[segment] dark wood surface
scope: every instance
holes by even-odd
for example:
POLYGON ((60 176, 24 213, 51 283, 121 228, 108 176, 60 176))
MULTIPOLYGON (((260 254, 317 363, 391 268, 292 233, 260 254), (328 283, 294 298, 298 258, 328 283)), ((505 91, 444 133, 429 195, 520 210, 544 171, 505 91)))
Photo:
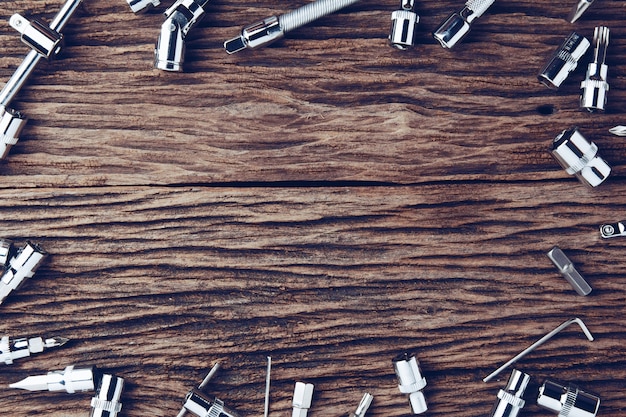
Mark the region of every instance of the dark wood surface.
MULTIPOLYGON (((575 25, 564 20, 574 2, 498 0, 454 51, 443 50, 430 34, 448 14, 463 7, 460 1, 419 2, 418 46, 401 52, 387 45, 390 15, 400 4, 364 1, 293 32, 272 47, 227 56, 220 45, 249 22, 302 5, 274 0, 214 1, 187 45, 186 72, 173 74, 152 69, 153 49, 168 1, 151 13, 135 16, 124 1, 87 0, 65 29, 66 45, 62 58, 41 65, 11 105, 30 118, 18 144, 0 166, 0 235, 18 242, 38 241, 51 255, 43 267, 2 305, 2 335, 60 335, 73 339, 67 346, 2 367, 0 413, 7 416, 88 417, 90 394, 33 393, 5 388, 13 381, 73 364, 93 364, 126 378, 122 416, 175 416, 187 391, 199 383, 215 360, 224 367, 206 389, 245 415, 262 415, 266 357, 273 357, 270 415, 289 415, 295 380, 316 384, 310 417, 338 416, 353 411, 365 391, 375 395, 368 417, 409 415, 408 400, 398 391, 390 359, 405 351, 416 353, 428 383, 425 392, 432 416, 487 416, 510 371, 487 384, 482 377, 567 319, 581 317, 597 339, 589 343, 580 330, 572 326, 516 365, 533 377, 524 416, 552 415, 535 405, 536 387, 545 378, 574 383, 602 397, 600 416, 622 416, 626 407, 624 304, 626 297, 626 239, 602 240, 597 226, 626 219, 625 139, 610 135, 607 129, 626 122, 626 4, 620 0, 598 0, 575 25), (557 92, 539 85, 535 74, 560 43, 573 29, 591 39, 596 24, 611 27, 608 61, 611 87, 606 113, 592 115, 577 108, 587 58, 557 92), (608 181, 596 189, 587 188, 564 172, 547 151, 554 136, 570 126, 578 126, 614 168, 608 181), (564 249, 594 289, 589 297, 579 297, 545 256, 555 244, 564 249)), ((49 21, 62 5, 58 0, 2 1, 0 24, 0 79, 5 83, 28 51, 8 24, 9 15, 26 12, 49 21)))

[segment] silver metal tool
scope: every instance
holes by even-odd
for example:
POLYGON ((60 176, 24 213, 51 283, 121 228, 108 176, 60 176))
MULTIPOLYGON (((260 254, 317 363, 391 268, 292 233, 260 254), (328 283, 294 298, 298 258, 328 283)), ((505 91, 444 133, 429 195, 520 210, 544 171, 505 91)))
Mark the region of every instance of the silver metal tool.
POLYGON ((267 361, 266 384, 265 391, 264 414, 264 417, 268 417, 269 415, 269 408, 270 394, 271 372, 271 363, 272 365, 271 357, 267 356, 267 361))
POLYGON ((577 270, 572 262, 558 246, 554 246, 547 254, 547 256, 558 269, 563 276, 572 286, 579 295, 585 296, 591 293, 592 289, 590 286, 577 270))
POLYGON ((307 417, 307 413, 311 406, 313 393, 314 389, 314 385, 309 383, 300 382, 296 382, 292 402, 292 417, 307 417))
POLYGON ((488 382, 509 366, 521 359, 543 344, 568 326, 575 323, 579 325, 590 342, 594 340, 593 336, 584 323, 580 318, 574 318, 566 321, 528 347, 483 379, 483 382, 488 382))
POLYGON ((559 417, 596 417, 600 404, 600 397, 583 391, 573 384, 565 385, 550 380, 546 380, 539 389, 539 394, 537 400, 537 404, 542 407, 557 413, 559 417))
POLYGON ((550 88, 555 89, 559 88, 572 71, 576 68, 580 59, 586 52, 590 46, 589 40, 573 31, 564 41, 560 46, 551 56, 538 75, 538 79, 541 83, 550 88))
POLYGON ((518 370, 513 369, 505 388, 500 390, 497 395, 497 400, 491 412, 490 417, 517 417, 521 409, 524 407, 525 403, 523 396, 530 380, 530 376, 518 370))
POLYGON ((467 0, 464 7, 461 11, 452 14, 445 20, 433 34, 434 38, 445 48, 451 49, 457 44, 469 33, 471 24, 478 18, 482 16, 496 0, 467 0))
POLYGON ((36 337, 30 338, 11 338, 8 336, 3 336, 0 340, 0 361, 8 365, 13 364, 14 360, 30 356, 31 354, 40 353, 48 349, 62 346, 69 341, 69 339, 57 336, 49 338, 36 337))
POLYGON ((252 49, 269 44, 283 37, 286 33, 303 26, 315 20, 330 14, 355 3, 360 0, 316 0, 301 7, 288 12, 279 16, 272 16, 244 27, 240 35, 224 42, 224 47, 227 53, 232 54, 247 48, 252 49))
POLYGON ((5 158, 8 154, 10 148, 18 142, 21 132, 26 124, 27 120, 22 114, 12 109, 0 107, 0 160, 5 158))
POLYGON ((60 52, 61 48, 62 35, 56 31, 52 30, 43 23, 37 20, 30 21, 19 14, 15 14, 10 18, 9 25, 20 33, 22 42, 28 46, 46 59, 50 59, 54 57, 60 52))
POLYGON ((577 126, 560 133, 553 141, 552 146, 551 154, 569 175, 574 175, 582 182, 592 187, 596 187, 606 180, 611 172, 611 168, 606 161, 598 155, 598 147, 592 142, 590 142, 579 132, 577 126))
POLYGON ((426 412, 428 408, 424 395, 422 391, 426 385, 426 380, 422 375, 419 363, 414 355, 410 355, 407 353, 403 353, 392 360, 399 385, 398 386, 400 392, 408 395, 409 400, 413 414, 420 414, 426 412))
POLYGON ((588 66, 585 80, 581 82, 581 87, 582 91, 580 105, 583 108, 589 111, 604 111, 607 100, 607 93, 609 89, 609 85, 607 81, 608 67, 605 62, 607 50, 609 42, 609 29, 604 26, 597 26, 594 31, 594 56, 593 61, 588 66))
POLYGON ((604 224, 600 226, 601 237, 605 238, 609 238, 621 236, 626 236, 626 222, 618 222, 616 223, 608 224, 604 224))
POLYGON ((12 241, 5 239, 0 238, 0 268, 5 268, 7 265, 9 260, 13 257, 14 253, 14 247, 12 241))
POLYGON ((617 136, 626 136, 626 126, 620 125, 619 125, 609 129, 609 132, 617 136))
POLYGON ((410 47, 414 46, 416 34, 416 26, 419 21, 419 17, 415 11, 415 0, 401 0, 401 9, 394 11, 391 16, 391 21, 392 21, 389 38, 390 44, 398 49, 405 50, 410 47))
POLYGON ((348 417, 364 417, 370 406, 372 402, 374 397, 370 394, 369 393, 365 393, 362 398, 359 404, 354 412, 350 413, 348 417))
POLYGON ((185 42, 189 32, 205 15, 205 8, 210 0, 177 0, 171 7, 166 10, 164 14, 166 18, 161 27, 155 50, 155 67, 162 70, 179 72, 183 71, 183 67, 185 51, 185 42))
POLYGON ((576 22, 591 5, 595 0, 578 0, 576 4, 568 15, 567 20, 572 23, 576 22))
POLYGON ((24 85, 38 63, 43 57, 50 58, 54 57, 60 52, 60 44, 61 32, 69 19, 83 0, 68 0, 46 28, 43 24, 30 22, 27 26, 25 19, 18 15, 11 17, 12 24, 22 28, 22 40, 32 48, 0 92, 0 159, 4 159, 13 145, 17 143, 18 137, 26 122, 26 118, 19 113, 8 108, 10 102, 24 85))
POLYGON ((43 375, 31 376, 15 383, 8 385, 12 388, 16 388, 31 391, 64 391, 68 393, 91 391, 95 390, 96 382, 99 376, 94 366, 88 367, 76 368, 72 365, 62 370, 49 372, 43 375))
POLYGON ((124 385, 124 379, 110 374, 103 374, 100 379, 96 394, 91 400, 92 411, 91 409, 90 417, 116 417, 121 410, 122 404, 120 401, 124 385))
POLYGON ((225 406, 223 401, 215 397, 211 398, 201 391, 205 387, 215 374, 219 368, 219 363, 216 363, 212 368, 204 379, 197 388, 192 389, 187 395, 183 405, 177 417, 182 417, 188 413, 192 414, 199 417, 211 417, 215 416, 224 417, 239 417, 239 414, 233 410, 225 406))
POLYGON ((0 279, 0 304, 5 300, 12 291, 20 288, 28 278, 32 277, 43 262, 48 254, 39 246, 28 241, 25 246, 18 251, 16 255, 9 260, 9 265, 0 279))
POLYGON ((145 12, 151 8, 157 7, 160 3, 160 0, 126 0, 131 9, 135 13, 140 13, 145 12))

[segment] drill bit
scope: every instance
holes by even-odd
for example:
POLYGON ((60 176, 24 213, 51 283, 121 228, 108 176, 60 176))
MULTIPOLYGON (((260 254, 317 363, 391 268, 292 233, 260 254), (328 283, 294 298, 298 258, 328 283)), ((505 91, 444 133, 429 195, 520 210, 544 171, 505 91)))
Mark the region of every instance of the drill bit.
POLYGON ((0 362, 3 362, 8 365, 13 363, 13 360, 29 356, 33 353, 40 353, 47 349, 62 346, 70 340, 66 338, 57 336, 50 338, 43 339, 42 337, 26 338, 17 338, 13 339, 8 336, 3 336, 0 340, 0 362))
POLYGON ((9 385, 9 387, 32 391, 64 391, 71 393, 89 391, 94 391, 98 375, 95 367, 76 368, 72 365, 62 370, 49 372, 43 375, 30 376, 18 382, 9 385))

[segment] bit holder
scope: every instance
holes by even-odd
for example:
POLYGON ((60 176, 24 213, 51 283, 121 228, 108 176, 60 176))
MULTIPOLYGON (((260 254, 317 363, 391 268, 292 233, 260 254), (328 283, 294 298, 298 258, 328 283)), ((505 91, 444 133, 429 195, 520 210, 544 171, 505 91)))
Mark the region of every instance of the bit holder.
POLYGON ((581 107, 591 112, 596 111, 604 111, 607 101, 607 93, 609 90, 609 84, 607 81, 608 71, 608 67, 605 62, 607 50, 609 42, 609 29, 603 26, 595 27, 594 34, 594 59, 588 66, 585 80, 581 81, 581 86, 582 92, 580 102, 581 107))
POLYGON ((398 381, 398 387, 401 393, 408 395, 409 400, 413 414, 421 414, 427 411, 428 407, 422 390, 426 387, 426 379, 422 376, 418 361, 415 356, 411 356, 407 353, 403 353, 392 360, 398 381))
POLYGON ((415 0, 403 0, 401 4, 401 9, 394 11, 391 16, 391 21, 392 21, 389 38, 389 41, 391 45, 399 49, 404 50, 414 46, 416 34, 416 26, 419 21, 419 17, 414 10, 415 4, 415 0))

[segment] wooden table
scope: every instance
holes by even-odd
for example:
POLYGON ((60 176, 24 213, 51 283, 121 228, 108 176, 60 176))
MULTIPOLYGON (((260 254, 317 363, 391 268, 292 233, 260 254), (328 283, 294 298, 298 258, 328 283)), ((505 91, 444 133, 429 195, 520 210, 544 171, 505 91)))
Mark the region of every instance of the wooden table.
MULTIPOLYGON (((153 70, 154 44, 170 0, 148 14, 134 15, 125 1, 86 1, 64 30, 67 45, 58 61, 42 63, 11 105, 31 119, 0 169, 0 235, 21 244, 28 240, 40 243, 51 255, 35 276, 2 304, 2 334, 14 336, 60 335, 73 339, 67 346, 2 367, 1 385, 72 364, 93 364, 126 379, 121 417, 175 416, 187 391, 199 383, 216 360, 223 368, 206 389, 246 416, 263 414, 266 356, 273 358, 270 416, 289 415, 295 381, 309 381, 316 386, 310 417, 340 416, 354 410, 365 391, 376 396, 367 417, 409 415, 408 401, 398 390, 391 359, 401 352, 415 352, 428 383, 424 391, 432 416, 487 416, 511 369, 487 384, 481 378, 567 319, 580 316, 597 339, 589 343, 578 328, 570 327, 515 365, 533 378, 523 416, 553 415, 535 404, 537 386, 546 378, 573 383, 602 397, 600 416, 622 416, 625 409, 625 363, 626 238, 601 239, 598 225, 626 219, 625 140, 607 133, 609 128, 626 122, 626 3, 620 0, 598 0, 575 25, 563 19, 575 2, 500 0, 474 24, 469 37, 451 52, 440 47, 430 34, 448 14, 461 8, 462 1, 419 1, 418 46, 406 52, 388 46, 389 16, 400 4, 366 0, 294 32, 270 47, 227 56, 221 45, 249 22, 298 7, 301 3, 259 0, 244 2, 213 1, 188 42, 184 74, 153 70), (591 39, 596 25, 610 26, 609 68, 611 89, 605 114, 581 112, 577 99, 589 56, 556 92, 536 82, 537 71, 573 29, 591 39), (566 174, 547 151, 555 135, 576 125, 614 168, 609 181, 594 190, 566 174), (594 289, 589 297, 578 296, 545 255, 556 244, 564 250, 594 289)), ((45 415, 51 417, 89 416, 91 395, 21 391, 0 389, 0 414, 7 416, 45 415)), ((49 21, 61 7, 61 0, 4 0, 0 12, 0 78, 4 84, 28 51, 7 21, 17 11, 49 21)))

